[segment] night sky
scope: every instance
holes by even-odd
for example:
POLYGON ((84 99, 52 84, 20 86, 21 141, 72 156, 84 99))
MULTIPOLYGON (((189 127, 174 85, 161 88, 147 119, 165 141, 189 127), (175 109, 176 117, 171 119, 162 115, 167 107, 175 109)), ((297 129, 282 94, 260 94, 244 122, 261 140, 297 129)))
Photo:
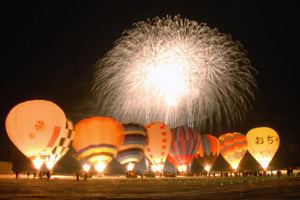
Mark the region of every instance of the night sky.
MULTIPOLYGON (((248 113, 246 121, 240 131, 245 134, 252 128, 262 126, 269 126, 278 132, 281 142, 279 149, 270 165, 274 168, 300 167, 299 157, 300 153, 299 112, 299 79, 298 70, 299 50, 298 29, 299 21, 298 17, 299 5, 285 0, 281 3, 263 4, 259 1, 246 3, 235 2, 235 3, 208 1, 115 1, 105 4, 101 1, 46 1, 31 1, 12 1, 8 3, 1 2, 0 8, 1 34, 1 83, 2 87, 1 106, 0 161, 10 161, 17 165, 30 162, 16 148, 8 138, 5 128, 5 119, 10 110, 16 105, 24 101, 35 99, 43 99, 52 101, 62 108, 67 116, 75 123, 81 119, 98 114, 91 99, 91 84, 96 62, 104 56, 106 52, 112 48, 115 40, 119 38, 124 30, 131 28, 134 22, 143 21, 157 16, 163 17, 168 14, 173 16, 179 14, 184 18, 207 23, 210 28, 217 28, 220 32, 231 34, 233 39, 241 42, 247 51, 252 64, 258 72, 257 79, 258 88, 252 110, 248 113)), ((247 165, 258 165, 248 152, 241 164, 247 169, 247 165)), ((216 162, 224 163, 221 158, 216 162)))

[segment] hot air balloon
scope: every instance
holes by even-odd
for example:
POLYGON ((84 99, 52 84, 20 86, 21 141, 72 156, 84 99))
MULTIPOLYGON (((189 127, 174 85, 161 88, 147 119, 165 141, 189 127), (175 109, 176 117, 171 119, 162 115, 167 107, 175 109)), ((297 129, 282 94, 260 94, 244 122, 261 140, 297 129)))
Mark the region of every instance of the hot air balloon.
POLYGON ((211 135, 200 135, 200 145, 197 152, 195 156, 195 160, 202 166, 203 166, 205 170, 209 172, 210 169, 213 165, 219 155, 220 149, 219 141, 218 140, 215 136, 211 135))
POLYGON ((71 121, 67 119, 66 126, 61 134, 57 140, 52 151, 51 152, 50 156, 46 158, 45 163, 49 170, 53 170, 52 169, 57 162, 68 152, 71 144, 73 140, 75 133, 72 121, 71 121))
POLYGON ((136 164, 143 158, 145 149, 148 142, 148 136, 146 128, 142 125, 134 123, 126 123, 128 124, 123 124, 125 131, 125 137, 122 145, 120 148, 116 157, 116 160, 122 164, 122 165, 126 166, 129 171, 133 170, 136 164))
POLYGON ((224 159, 231 165, 234 170, 236 170, 240 162, 244 156, 247 150, 247 140, 246 136, 240 133, 236 132, 232 133, 227 133, 222 135, 218 138, 220 146, 220 152, 224 159))
POLYGON ((80 120, 75 126, 75 134, 72 146, 76 153, 79 159, 82 163, 85 169, 89 166, 93 165, 98 172, 102 172, 105 168, 116 155, 120 146, 121 146, 124 140, 124 128, 121 123, 114 119, 106 117, 91 117, 91 118, 80 120))
POLYGON ((38 169, 41 167, 45 160, 51 153, 57 140, 60 136, 64 129, 66 125, 66 117, 62 109, 52 102, 44 100, 31 100, 19 104, 14 107, 9 113, 6 119, 6 128, 8 136, 18 149, 33 162, 34 166, 38 169))
POLYGON ((248 144, 248 150, 253 157, 257 160, 264 169, 266 169, 277 151, 279 146, 280 140, 278 135, 276 131, 271 128, 267 127, 257 127, 259 128, 254 128, 249 131, 246 136, 247 136, 248 144))
POLYGON ((159 122, 155 122, 145 125, 145 126, 147 130, 149 140, 146 152, 145 153, 150 162, 151 162, 153 171, 158 172, 162 172, 163 167, 169 151, 171 143, 171 132, 167 125, 163 123, 159 122))
POLYGON ((187 167, 192 161, 199 147, 200 143, 200 136, 198 132, 194 129, 189 127, 181 126, 175 127, 177 128, 172 129, 171 136, 171 145, 169 153, 167 159, 181 172, 185 172, 187 171, 187 167))

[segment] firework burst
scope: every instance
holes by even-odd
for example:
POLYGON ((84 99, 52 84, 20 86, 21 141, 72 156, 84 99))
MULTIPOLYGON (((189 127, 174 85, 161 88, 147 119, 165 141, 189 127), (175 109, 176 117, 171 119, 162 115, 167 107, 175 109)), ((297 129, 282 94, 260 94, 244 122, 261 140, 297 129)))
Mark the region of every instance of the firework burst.
POLYGON ((169 15, 161 19, 157 17, 150 20, 135 23, 132 29, 124 31, 121 36, 115 43, 113 48, 97 63, 94 78, 94 86, 92 91, 97 100, 102 115, 108 116, 123 122, 135 122, 145 124, 156 121, 163 122, 172 128, 178 125, 184 125, 192 127, 199 127, 200 131, 214 126, 220 128, 223 123, 230 126, 243 121, 247 112, 254 100, 255 79, 253 75, 254 70, 243 46, 237 41, 232 40, 231 35, 221 33, 216 29, 212 29, 204 23, 199 24, 195 21, 180 18, 179 14, 173 18, 169 15))

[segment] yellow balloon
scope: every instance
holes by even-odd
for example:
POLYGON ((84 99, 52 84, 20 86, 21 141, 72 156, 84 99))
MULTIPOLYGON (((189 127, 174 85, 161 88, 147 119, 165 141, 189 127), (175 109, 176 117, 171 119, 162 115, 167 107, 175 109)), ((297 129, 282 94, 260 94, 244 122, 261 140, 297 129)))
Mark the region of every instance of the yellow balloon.
POLYGON ((257 127, 259 128, 254 128, 249 131, 246 136, 247 136, 248 144, 248 150, 253 157, 257 160, 264 169, 266 169, 277 151, 280 143, 280 140, 278 135, 276 131, 268 127, 257 127))

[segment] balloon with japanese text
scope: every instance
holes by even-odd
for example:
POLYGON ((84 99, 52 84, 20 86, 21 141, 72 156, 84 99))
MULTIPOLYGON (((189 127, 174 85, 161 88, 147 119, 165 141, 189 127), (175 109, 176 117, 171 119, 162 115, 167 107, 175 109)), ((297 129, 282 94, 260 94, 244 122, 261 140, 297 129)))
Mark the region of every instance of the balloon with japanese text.
POLYGON ((62 109, 51 101, 41 100, 29 100, 21 103, 12 108, 7 116, 6 121, 6 127, 7 133, 10 139, 20 151, 32 161, 36 169, 39 169, 43 164, 46 158, 48 158, 51 154, 66 126, 66 117, 62 109))
POLYGON ((220 146, 220 152, 223 157, 231 166, 235 171, 238 167, 240 162, 243 158, 247 150, 248 143, 247 142, 247 137, 243 134, 236 132, 232 133, 229 133, 223 134, 218 138, 220 146))
POLYGON ((257 127, 259 128, 254 128, 249 131, 246 136, 247 136, 248 144, 248 150, 253 157, 257 160, 264 169, 266 169, 273 158, 278 149, 280 142, 279 136, 276 131, 271 128, 267 127, 257 127))

